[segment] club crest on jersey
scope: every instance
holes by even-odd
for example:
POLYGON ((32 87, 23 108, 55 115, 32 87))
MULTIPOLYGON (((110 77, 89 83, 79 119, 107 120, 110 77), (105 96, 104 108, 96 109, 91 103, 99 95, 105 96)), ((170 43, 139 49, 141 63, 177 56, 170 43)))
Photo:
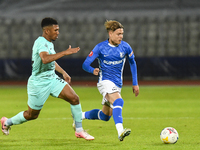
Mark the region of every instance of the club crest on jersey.
POLYGON ((93 54, 93 51, 91 51, 89 55, 90 58, 93 54))
POLYGON ((45 47, 48 48, 48 46, 49 45, 45 44, 45 47))
POLYGON ((133 50, 129 55, 130 58, 133 54, 133 50))
POLYGON ((120 57, 123 58, 124 56, 124 52, 120 52, 120 57))

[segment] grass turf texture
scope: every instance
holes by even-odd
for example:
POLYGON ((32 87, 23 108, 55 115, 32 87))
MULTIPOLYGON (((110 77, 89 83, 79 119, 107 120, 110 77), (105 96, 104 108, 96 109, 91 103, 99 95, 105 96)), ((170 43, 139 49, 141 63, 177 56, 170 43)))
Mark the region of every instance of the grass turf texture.
MULTIPOLYGON (((132 133, 121 142, 119 142, 113 119, 108 122, 93 120, 83 120, 83 126, 89 133, 95 137, 95 141, 86 141, 83 139, 77 139, 72 128, 72 123, 70 107, 69 103, 59 99, 51 97, 49 97, 42 110, 38 119, 24 123, 24 124, 13 126, 9 136, 0 135, 0 150, 28 150, 60 150, 65 149, 76 150, 100 150, 104 149, 113 150, 119 149, 130 150, 134 149, 139 150, 173 150, 193 150, 200 149, 199 133, 200 119, 200 113, 199 109, 200 103, 200 86, 194 86, 140 86, 140 94, 136 99, 132 93, 132 87, 124 86, 122 90, 122 96, 125 102, 124 104, 123 113, 124 127, 132 129, 132 133), (160 139, 159 135, 162 129, 169 126, 173 127, 179 132, 179 141, 175 144, 163 144, 160 139)), ((0 88, 0 117, 5 116, 9 118, 15 115, 19 112, 27 109, 27 100, 26 87, 5 86, 0 88)), ((79 96, 81 101, 82 109, 84 111, 96 108, 102 108, 101 103, 102 98, 96 87, 82 87, 75 86, 74 89, 79 96)))

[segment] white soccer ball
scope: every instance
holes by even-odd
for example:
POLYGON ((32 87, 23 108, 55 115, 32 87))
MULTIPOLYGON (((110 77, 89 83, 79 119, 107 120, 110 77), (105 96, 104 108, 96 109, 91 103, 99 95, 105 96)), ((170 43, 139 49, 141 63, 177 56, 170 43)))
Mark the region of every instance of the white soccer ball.
POLYGON ((167 144, 175 144, 178 140, 179 136, 177 130, 172 127, 167 127, 163 129, 160 134, 160 137, 163 142, 167 144))

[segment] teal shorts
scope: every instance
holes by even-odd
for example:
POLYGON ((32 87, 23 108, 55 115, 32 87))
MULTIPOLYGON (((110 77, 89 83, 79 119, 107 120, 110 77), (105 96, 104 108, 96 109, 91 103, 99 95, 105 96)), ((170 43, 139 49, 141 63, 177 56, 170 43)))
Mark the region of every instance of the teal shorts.
POLYGON ((37 78, 33 76, 30 77, 28 81, 27 87, 28 97, 28 106, 33 109, 35 110, 39 110, 42 109, 43 106, 46 101, 50 95, 54 97, 58 97, 61 92, 66 84, 68 84, 67 82, 56 75, 52 76, 54 77, 48 78, 37 78))

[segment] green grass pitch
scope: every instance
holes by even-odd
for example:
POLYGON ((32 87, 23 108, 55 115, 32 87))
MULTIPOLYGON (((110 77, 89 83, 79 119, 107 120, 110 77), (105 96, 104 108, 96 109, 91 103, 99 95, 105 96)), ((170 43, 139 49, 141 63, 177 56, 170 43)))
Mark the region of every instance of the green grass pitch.
MULTIPOLYGON (((131 86, 124 86, 122 90, 122 96, 124 100, 123 115, 124 127, 132 129, 132 133, 121 142, 117 139, 117 132, 112 118, 107 122, 96 120, 83 120, 83 126, 89 133, 95 137, 95 141, 86 141, 83 139, 77 139, 72 128, 72 121, 70 107, 69 103, 57 98, 49 97, 42 110, 38 119, 20 125, 12 126, 9 136, 0 135, 0 150, 7 150, 73 150, 119 150, 117 149, 129 150, 195 150, 200 149, 200 96, 200 86, 140 86, 140 94, 137 98, 133 95, 131 86), (162 129, 169 126, 173 127, 179 132, 179 141, 175 144, 163 144, 160 139, 160 133, 162 129)), ((0 86, 0 117, 5 116, 9 118, 15 115, 19 112, 27 109, 27 101, 26 86, 0 86)), ((101 103, 102 98, 96 87, 73 86, 74 89, 80 98, 83 112, 84 111, 96 108, 102 108, 101 103)))

